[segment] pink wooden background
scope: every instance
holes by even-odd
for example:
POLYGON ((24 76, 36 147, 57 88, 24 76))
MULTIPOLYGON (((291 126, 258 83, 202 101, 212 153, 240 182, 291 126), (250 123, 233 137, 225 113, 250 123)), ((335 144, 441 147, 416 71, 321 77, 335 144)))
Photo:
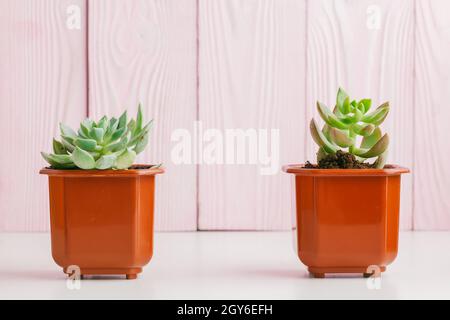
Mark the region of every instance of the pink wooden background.
POLYGON ((2 139, 0 161, 0 231, 48 231, 48 199, 46 178, 36 173, 44 164, 38 151, 50 149, 51 138, 57 134, 59 120, 75 126, 84 116, 118 115, 125 107, 133 114, 139 101, 143 103, 147 117, 157 120, 149 147, 140 160, 154 163, 163 162, 168 172, 157 181, 156 224, 158 230, 277 230, 290 228, 290 180, 287 175, 261 176, 255 165, 175 165, 170 161, 171 133, 178 128, 191 129, 195 120, 201 120, 205 128, 280 128, 280 164, 305 161, 313 158, 315 148, 309 136, 306 123, 315 115, 314 104, 316 98, 331 104, 339 84, 356 97, 372 97, 377 104, 389 100, 393 110, 383 128, 391 134, 390 161, 410 167, 414 173, 404 178, 402 186, 401 225, 403 229, 425 230, 450 229, 450 170, 445 157, 450 151, 448 127, 450 93, 450 21, 447 16, 450 6, 449 0, 138 0, 0 0, 0 135, 2 139), (67 28, 68 7, 80 8, 80 29, 67 28))

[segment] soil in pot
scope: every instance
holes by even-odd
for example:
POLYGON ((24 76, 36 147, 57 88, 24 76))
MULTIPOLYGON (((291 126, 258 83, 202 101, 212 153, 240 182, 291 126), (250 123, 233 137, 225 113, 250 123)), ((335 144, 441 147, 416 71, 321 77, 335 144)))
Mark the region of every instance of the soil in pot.
POLYGON ((320 160, 317 165, 315 164, 311 164, 308 160, 303 168, 316 169, 367 169, 374 168, 373 164, 362 162, 356 159, 356 157, 352 154, 339 150, 334 154, 329 154, 320 160))

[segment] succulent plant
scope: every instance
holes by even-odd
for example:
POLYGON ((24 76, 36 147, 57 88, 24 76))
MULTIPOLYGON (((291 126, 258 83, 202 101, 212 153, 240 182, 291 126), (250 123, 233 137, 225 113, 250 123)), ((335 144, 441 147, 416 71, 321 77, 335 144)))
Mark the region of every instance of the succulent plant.
POLYGON ((387 133, 383 135, 379 126, 384 121, 388 114, 389 110, 389 103, 385 102, 370 113, 371 103, 371 99, 363 99, 358 102, 355 100, 350 101, 348 94, 340 87, 337 94, 336 104, 333 112, 323 103, 317 101, 317 109, 325 124, 321 130, 314 119, 311 120, 310 127, 311 135, 320 148, 317 154, 317 161, 319 161, 329 154, 333 154, 340 150, 345 151, 356 156, 356 158, 362 161, 371 158, 377 158, 373 165, 376 168, 383 168, 385 164, 389 142, 389 138, 387 133), (358 137, 362 137, 359 144, 358 137))
POLYGON ((76 132, 69 127, 61 123, 60 125, 61 137, 60 141, 53 139, 53 153, 50 154, 41 152, 44 159, 55 169, 70 169, 74 168, 87 169, 128 169, 133 163, 137 154, 143 151, 148 142, 149 131, 152 125, 153 120, 143 126, 143 118, 141 106, 139 105, 136 119, 132 119, 127 122, 127 112, 125 111, 118 119, 114 118, 108 119, 105 115, 97 122, 87 118, 80 123, 80 128, 76 132))

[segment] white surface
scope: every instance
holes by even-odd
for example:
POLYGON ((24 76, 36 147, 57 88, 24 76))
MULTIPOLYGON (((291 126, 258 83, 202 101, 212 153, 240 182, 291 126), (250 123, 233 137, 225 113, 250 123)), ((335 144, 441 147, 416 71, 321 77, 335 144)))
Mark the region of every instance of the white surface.
POLYGON ((360 277, 338 277, 322 279, 310 278, 304 266, 299 262, 292 248, 292 236, 290 232, 194 232, 190 233, 156 233, 155 238, 155 253, 153 259, 137 280, 122 280, 121 276, 82 280, 80 290, 67 290, 65 275, 51 259, 49 234, 0 234, 0 298, 5 299, 19 298, 32 299, 156 299, 267 299, 356 298, 365 299, 450 298, 450 255, 448 251, 450 244, 450 232, 409 232, 401 234, 399 256, 382 276, 380 290, 368 290, 367 279, 360 277))

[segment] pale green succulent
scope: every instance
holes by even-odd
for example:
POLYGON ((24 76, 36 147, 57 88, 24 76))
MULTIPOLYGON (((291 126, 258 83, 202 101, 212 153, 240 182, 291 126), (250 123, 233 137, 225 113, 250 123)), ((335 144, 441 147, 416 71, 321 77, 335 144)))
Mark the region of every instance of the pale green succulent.
POLYGON ((340 87, 337 94, 336 105, 333 112, 325 105, 321 102, 317 102, 317 109, 321 117, 325 122, 324 127, 320 130, 315 120, 311 119, 310 128, 311 134, 314 140, 320 147, 316 157, 318 161, 328 154, 332 154, 340 150, 353 154, 360 160, 372 158, 377 158, 373 165, 376 168, 383 168, 385 164, 389 142, 389 138, 387 133, 383 135, 379 126, 384 121, 388 114, 389 110, 389 102, 384 103, 372 112, 368 112, 371 106, 371 99, 363 99, 358 102, 354 100, 350 101, 349 95, 340 87), (357 146, 358 142, 358 136, 362 137, 359 146, 357 146))
POLYGON ((87 169, 127 169, 133 165, 136 155, 143 151, 148 142, 149 131, 152 125, 153 120, 143 126, 143 117, 140 104, 139 106, 136 119, 127 120, 127 115, 126 110, 118 119, 114 118, 109 119, 105 116, 101 118, 98 122, 86 119, 80 123, 80 128, 76 132, 69 127, 60 123, 61 141, 53 139, 53 154, 41 152, 44 159, 55 169, 70 169, 74 168, 87 169))

